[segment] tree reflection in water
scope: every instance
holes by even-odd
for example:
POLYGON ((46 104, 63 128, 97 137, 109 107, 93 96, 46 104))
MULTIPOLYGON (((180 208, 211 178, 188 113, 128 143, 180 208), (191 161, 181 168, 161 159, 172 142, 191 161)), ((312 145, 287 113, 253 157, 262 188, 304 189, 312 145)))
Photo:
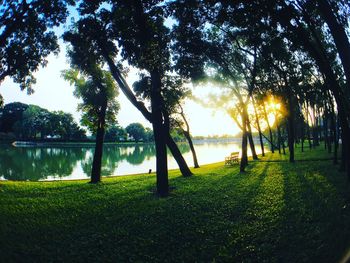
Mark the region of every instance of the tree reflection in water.
MULTIPOLYGON (((76 167, 81 167, 83 173, 88 177, 91 172, 93 157, 93 148, 73 147, 57 147, 53 148, 45 147, 20 147, 6 146, 2 145, 0 148, 0 175, 3 179, 21 181, 33 181, 44 180, 49 178, 62 179, 73 174, 76 167)), ((104 147, 102 163, 102 176, 116 175, 118 166, 121 162, 125 161, 132 166, 140 166, 144 162, 155 158, 155 146, 152 144, 143 144, 145 145, 125 146, 112 146, 108 145, 104 147)), ((187 144, 180 144, 179 148, 183 154, 190 150, 187 144)))
POLYGON ((25 180, 34 181, 43 180, 50 176, 53 176, 61 178, 71 175, 76 164, 80 160, 84 157, 84 149, 80 148, 56 148, 20 147, 0 147, 0 169, 1 175, 4 179, 13 180, 25 180))

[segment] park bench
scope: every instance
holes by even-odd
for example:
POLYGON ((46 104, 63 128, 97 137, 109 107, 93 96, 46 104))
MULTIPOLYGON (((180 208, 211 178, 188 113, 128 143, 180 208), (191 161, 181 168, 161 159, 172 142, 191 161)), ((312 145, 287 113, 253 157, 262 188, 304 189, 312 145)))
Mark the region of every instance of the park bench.
POLYGON ((230 156, 225 157, 225 165, 233 165, 234 163, 238 163, 239 161, 239 152, 232 152, 230 155, 230 156))

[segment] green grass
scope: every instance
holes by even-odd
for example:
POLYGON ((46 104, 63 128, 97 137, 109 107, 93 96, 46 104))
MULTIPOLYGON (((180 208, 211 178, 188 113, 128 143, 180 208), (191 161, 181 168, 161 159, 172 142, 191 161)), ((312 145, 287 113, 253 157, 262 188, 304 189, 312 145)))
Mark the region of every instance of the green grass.
MULTIPOLYGON (((219 262, 338 262, 350 248, 350 187, 344 175, 327 160, 297 162, 293 164, 283 161, 285 157, 275 153, 250 163, 246 173, 240 174, 238 166, 226 167, 221 163, 213 164, 194 170, 195 174, 192 178, 182 178, 178 171, 170 171, 170 184, 175 188, 169 197, 161 199, 152 194, 155 183, 155 175, 143 175, 107 178, 99 185, 91 185, 84 181, 58 182, 0 182, 0 262, 32 261, 39 262, 57 261, 74 262, 219 262), (283 162, 270 162, 278 160, 283 162)), ((329 154, 319 148, 302 154, 297 148, 296 159, 330 158, 329 154)))

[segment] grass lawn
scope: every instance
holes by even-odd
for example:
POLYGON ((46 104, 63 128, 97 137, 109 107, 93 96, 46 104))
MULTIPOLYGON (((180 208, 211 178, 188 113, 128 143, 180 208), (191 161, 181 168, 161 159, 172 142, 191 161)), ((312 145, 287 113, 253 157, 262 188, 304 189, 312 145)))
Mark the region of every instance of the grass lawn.
MULTIPOLYGON (((98 185, 91 185, 84 181, 56 182, 0 182, 0 262, 34 261, 39 262, 57 261, 106 262, 300 262, 338 262, 350 248, 350 187, 344 175, 328 160, 298 162, 290 164, 285 156, 275 153, 250 163, 246 173, 240 174, 238 165, 226 168, 223 163, 207 165, 195 170, 192 178, 182 178, 178 171, 170 171, 170 184, 175 188, 168 198, 161 199, 152 194, 155 183, 155 175, 143 175, 106 178, 98 185)), ((300 153, 300 149, 296 149, 296 160, 302 160, 332 157, 321 148, 300 153)))

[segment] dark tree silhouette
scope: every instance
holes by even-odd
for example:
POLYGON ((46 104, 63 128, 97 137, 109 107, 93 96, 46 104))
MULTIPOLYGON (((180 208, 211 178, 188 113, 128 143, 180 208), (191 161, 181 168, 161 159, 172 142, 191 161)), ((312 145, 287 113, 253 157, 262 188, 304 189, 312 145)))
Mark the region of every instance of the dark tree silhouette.
POLYGON ((96 143, 91 174, 91 183, 98 183, 101 179, 101 170, 104 138, 106 125, 115 122, 115 116, 120 106, 115 102, 115 98, 117 95, 117 91, 112 76, 106 71, 101 70, 98 66, 94 66, 94 70, 89 70, 90 75, 84 76, 83 72, 79 72, 78 70, 68 70, 63 73, 64 78, 75 85, 74 95, 77 97, 82 99, 83 101, 78 107, 83 113, 81 123, 89 128, 92 132, 96 134, 96 143))
POLYGON ((22 90, 26 88, 29 95, 33 91, 31 87, 35 80, 32 74, 35 71, 41 66, 45 66, 47 62, 46 57, 52 52, 56 54, 59 52, 59 48, 56 35, 50 29, 64 23, 68 14, 67 6, 75 4, 75 0, 57 0, 47 1, 35 0, 31 1, 23 0, 16 0, 12 1, 1 1, 0 14, 0 84, 7 76, 12 78, 14 82, 19 83, 22 90))

